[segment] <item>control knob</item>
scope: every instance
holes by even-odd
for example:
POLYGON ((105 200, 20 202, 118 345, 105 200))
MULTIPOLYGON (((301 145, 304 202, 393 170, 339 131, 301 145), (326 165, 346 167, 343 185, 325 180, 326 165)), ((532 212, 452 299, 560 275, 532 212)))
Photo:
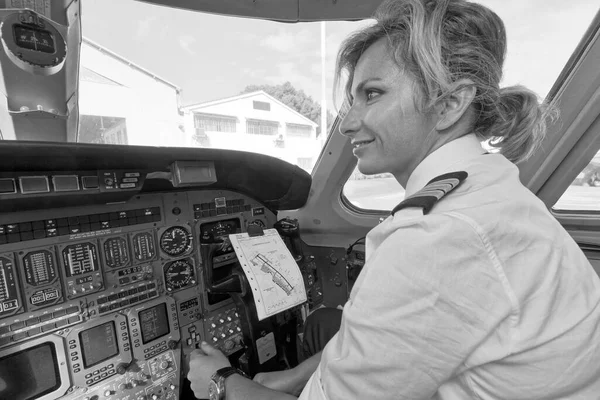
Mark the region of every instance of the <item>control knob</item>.
POLYGON ((159 365, 161 369, 164 370, 168 369, 171 365, 171 362, 167 360, 163 361, 159 365))
POLYGON ((147 380, 151 378, 151 375, 149 375, 142 371, 140 371, 138 375, 141 380, 143 381, 147 380))
POLYGON ((125 374, 129 365, 128 365, 124 363, 120 363, 116 368, 117 373, 121 375, 125 374))
POLYGON ((132 387, 131 383, 125 382, 126 383, 122 383, 118 386, 119 390, 123 391, 128 389, 132 388, 132 387))
POLYGON ((115 392, 111 390, 107 390, 104 393, 104 395, 105 397, 109 397, 113 395, 114 393, 115 395, 115 392))
POLYGON ((176 387, 172 382, 169 386, 169 387, 171 390, 175 390, 176 388, 176 387))
POLYGON ((153 394, 151 398, 153 400, 158 400, 159 398, 160 397, 156 394, 153 394))

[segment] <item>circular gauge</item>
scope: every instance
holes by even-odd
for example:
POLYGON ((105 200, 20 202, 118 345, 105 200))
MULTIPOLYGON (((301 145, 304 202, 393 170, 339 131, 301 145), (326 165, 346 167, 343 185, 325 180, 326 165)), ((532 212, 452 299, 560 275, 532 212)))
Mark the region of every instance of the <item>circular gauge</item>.
POLYGON ((0 25, 0 40, 6 55, 15 65, 27 72, 44 76, 49 76, 57 73, 63 68, 67 54, 67 45, 61 32, 57 29, 58 25, 38 14, 28 10, 6 15, 0 25))
POLYGON ((165 253, 171 256, 178 256, 187 252, 191 247, 192 238, 188 231, 183 227, 179 226, 175 226, 164 231, 160 239, 160 247, 165 253))
POLYGON ((194 276, 194 268, 192 264, 189 260, 180 260, 167 264, 164 270, 164 275, 167 291, 171 291, 180 289, 195 283, 194 276))
POLYGON ((263 228, 266 228, 266 225, 263 220, 259 219, 256 219, 251 222, 250 221, 250 225, 257 225, 263 228))

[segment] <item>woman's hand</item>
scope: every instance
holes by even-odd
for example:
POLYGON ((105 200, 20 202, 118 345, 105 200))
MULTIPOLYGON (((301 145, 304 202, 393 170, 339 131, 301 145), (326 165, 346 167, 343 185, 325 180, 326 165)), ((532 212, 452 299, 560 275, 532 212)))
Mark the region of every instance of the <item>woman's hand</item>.
POLYGON ((190 382, 192 390, 197 398, 208 398, 208 388, 211 377, 216 371, 222 368, 231 366, 230 362, 221 351, 205 342, 202 342, 200 348, 190 353, 189 370, 187 377, 190 382))
POLYGON ((306 382, 297 374, 295 369, 289 369, 291 370, 275 371, 273 372, 259 373, 254 377, 253 381, 273 390, 286 393, 295 396, 299 396, 303 389, 306 382))

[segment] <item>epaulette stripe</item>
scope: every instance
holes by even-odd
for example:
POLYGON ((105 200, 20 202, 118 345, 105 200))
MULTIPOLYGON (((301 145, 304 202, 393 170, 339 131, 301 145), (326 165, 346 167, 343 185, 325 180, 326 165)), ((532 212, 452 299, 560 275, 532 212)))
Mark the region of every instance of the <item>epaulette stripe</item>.
POLYGON ((441 175, 431 180, 424 188, 407 198, 395 207, 392 211, 392 215, 403 208, 410 207, 419 207, 423 208, 423 213, 426 214, 430 211, 437 201, 438 201, 451 191, 457 187, 467 178, 468 174, 464 171, 459 171, 441 175))
POLYGON ((407 198, 408 199, 413 198, 419 196, 423 196, 432 195, 438 198, 438 199, 442 197, 461 182, 457 179, 446 179, 442 181, 437 181, 424 187, 422 190, 407 198))
POLYGON ((441 181, 428 185, 424 188, 423 187, 422 191, 435 190, 442 190, 446 192, 453 189, 459 182, 458 180, 452 180, 448 179, 448 180, 441 181))

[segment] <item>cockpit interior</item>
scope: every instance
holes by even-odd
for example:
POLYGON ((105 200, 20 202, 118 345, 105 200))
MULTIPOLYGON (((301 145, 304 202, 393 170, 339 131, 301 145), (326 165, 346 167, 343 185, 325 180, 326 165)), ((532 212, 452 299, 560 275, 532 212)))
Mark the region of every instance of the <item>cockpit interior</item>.
MULTIPOLYGON (((366 177, 357 172, 350 141, 339 133, 330 80, 337 47, 345 34, 366 23, 381 0, 5 0, 0 2, 0 400, 161 400, 193 399, 186 377, 188 356, 203 340, 220 349, 235 366, 249 375, 295 367, 302 361, 301 344, 305 318, 320 307, 343 307, 365 261, 364 235, 402 201, 403 189, 388 176, 366 177), (241 241, 276 235, 273 240, 285 254, 276 259, 275 251, 242 255, 241 241), (286 58, 275 70, 248 69, 262 58, 270 65, 276 57, 286 58), (312 42, 310 55, 298 55, 300 45, 312 42), (284 261, 292 259, 295 270, 282 271, 284 261), (232 70, 237 76, 218 76, 219 68, 232 70), (259 47, 275 51, 269 56, 257 53, 259 47), (280 302, 271 299, 268 292, 276 292, 280 302), (309 64, 299 76, 303 58, 309 64)), ((552 16, 545 1, 534 2, 551 14, 540 37, 531 39, 554 72, 540 91, 560 108, 561 118, 551 127, 540 151, 520 166, 521 181, 544 202, 582 248, 600 273, 600 16, 597 3, 584 1, 562 23, 578 27, 557 62, 553 57, 553 41, 542 36, 552 16)), ((517 81, 537 78, 539 70, 523 61, 517 81)), ((507 1, 486 0, 498 13, 510 8, 507 1)))

